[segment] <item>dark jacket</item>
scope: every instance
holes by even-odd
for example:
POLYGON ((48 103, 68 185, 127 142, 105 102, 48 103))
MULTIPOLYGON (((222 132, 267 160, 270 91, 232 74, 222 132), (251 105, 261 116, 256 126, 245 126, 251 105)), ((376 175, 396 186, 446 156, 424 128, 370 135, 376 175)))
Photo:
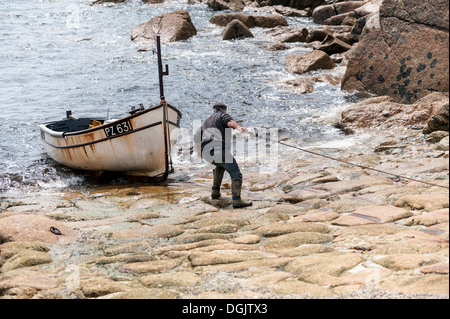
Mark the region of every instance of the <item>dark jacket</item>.
POLYGON ((227 113, 219 111, 216 111, 203 122, 200 132, 200 136, 196 135, 196 142, 201 141, 201 148, 202 152, 207 145, 216 147, 221 146, 222 150, 230 149, 231 145, 231 133, 226 134, 226 129, 228 129, 228 123, 234 119, 227 113), (230 139, 227 141, 226 139, 230 139))

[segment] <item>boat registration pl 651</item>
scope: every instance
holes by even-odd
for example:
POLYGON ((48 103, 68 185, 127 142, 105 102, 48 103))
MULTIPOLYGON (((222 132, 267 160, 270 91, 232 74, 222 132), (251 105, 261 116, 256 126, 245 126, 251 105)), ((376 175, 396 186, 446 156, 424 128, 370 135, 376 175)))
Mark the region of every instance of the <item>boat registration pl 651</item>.
POLYGON ((120 135, 129 132, 133 130, 133 128, 130 121, 128 119, 127 121, 123 121, 115 123, 112 124, 107 126, 103 129, 107 137, 112 137, 116 135, 120 135))

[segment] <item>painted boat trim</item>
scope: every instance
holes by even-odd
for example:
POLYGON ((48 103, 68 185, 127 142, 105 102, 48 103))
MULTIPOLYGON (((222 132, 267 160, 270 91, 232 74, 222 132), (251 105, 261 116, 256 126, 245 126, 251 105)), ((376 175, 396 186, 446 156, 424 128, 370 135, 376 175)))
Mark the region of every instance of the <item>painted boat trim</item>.
MULTIPOLYGON (((74 145, 58 146, 51 144, 44 139, 44 142, 52 147, 59 149, 65 149, 82 147, 102 142, 116 138, 121 137, 140 131, 145 130, 149 128, 157 126, 162 124, 162 121, 158 121, 160 122, 153 123, 149 125, 124 133, 115 135, 115 136, 108 137, 90 142, 79 144, 74 145)), ((173 124, 178 127, 175 123, 170 123, 173 124)))
MULTIPOLYGON (((164 123, 160 121, 133 130, 125 133, 119 134, 90 142, 81 144, 73 145, 60 146, 54 145, 48 142, 43 137, 42 139, 46 144, 52 147, 59 149, 65 149, 82 147, 98 143, 137 132, 159 125, 164 123)), ((65 138, 66 136, 70 136, 83 135, 94 131, 103 129, 103 125, 88 129, 74 132, 58 132, 51 130, 46 126, 55 122, 49 122, 44 124, 39 125, 40 129, 45 133, 53 137, 60 138, 65 138)), ((162 107, 162 105, 151 107, 143 111, 138 112, 127 117, 119 119, 115 121, 107 124, 109 125, 116 122, 129 120, 133 118, 138 117, 148 112, 156 110, 162 107)), ((182 116, 181 112, 173 106, 168 105, 168 107, 176 111, 179 117, 183 117, 182 116)), ((169 124, 179 128, 181 127, 178 124, 171 121, 168 121, 169 124)))

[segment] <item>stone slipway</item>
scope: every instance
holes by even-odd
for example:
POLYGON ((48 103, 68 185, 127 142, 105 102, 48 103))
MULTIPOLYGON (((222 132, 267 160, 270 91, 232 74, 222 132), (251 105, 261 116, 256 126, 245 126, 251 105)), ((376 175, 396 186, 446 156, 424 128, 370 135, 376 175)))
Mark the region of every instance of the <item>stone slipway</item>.
MULTIPOLYGON (((255 167, 242 163, 245 178, 243 196, 255 200, 252 208, 233 210, 230 206, 229 189, 222 189, 224 200, 214 201, 208 199, 212 176, 207 168, 194 175, 186 182, 172 183, 170 188, 132 184, 100 187, 83 193, 33 194, 18 201, 11 198, 2 198, 0 217, 0 298, 174 298, 449 298, 448 189, 415 182, 393 180, 370 171, 310 156, 285 148, 279 174, 274 176, 260 175, 255 167), (63 234, 58 236, 48 230, 56 226, 63 234)), ((405 141, 416 146, 398 148, 395 154, 388 151, 374 153, 374 149, 385 140, 379 138, 366 140, 349 148, 335 151, 335 155, 368 165, 378 164, 379 168, 398 168, 406 174, 411 166, 410 176, 448 187, 448 154, 425 142, 416 131, 407 131, 405 141), (428 158, 419 166, 411 162, 422 154, 428 158)), ((189 174, 190 167, 175 167, 189 174)))

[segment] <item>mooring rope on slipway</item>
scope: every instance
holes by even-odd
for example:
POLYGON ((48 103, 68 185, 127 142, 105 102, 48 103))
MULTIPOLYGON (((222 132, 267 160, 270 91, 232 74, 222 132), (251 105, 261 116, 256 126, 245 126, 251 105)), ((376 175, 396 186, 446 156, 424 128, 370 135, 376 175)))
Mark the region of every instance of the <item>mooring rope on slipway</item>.
POLYGON ((373 168, 358 164, 331 157, 326 155, 307 150, 296 146, 290 145, 280 141, 278 141, 278 145, 279 144, 289 147, 318 156, 319 156, 350 165, 359 167, 363 169, 370 170, 389 175, 402 179, 408 180, 421 183, 439 187, 447 189, 449 189, 449 187, 436 184, 424 181, 411 178, 396 174, 391 173, 373 168))
MULTIPOLYGON (((366 166, 350 162, 336 158, 330 156, 315 152, 307 150, 303 148, 285 143, 281 141, 274 141, 279 144, 308 153, 313 155, 323 157, 335 161, 347 164, 348 165, 359 167, 363 169, 369 170, 388 175, 393 176, 397 178, 416 182, 438 187, 446 189, 449 189, 449 187, 440 185, 433 183, 415 179, 400 175, 373 168, 366 166)), ((248 133, 256 136, 256 134, 252 132, 247 131, 248 133)))

